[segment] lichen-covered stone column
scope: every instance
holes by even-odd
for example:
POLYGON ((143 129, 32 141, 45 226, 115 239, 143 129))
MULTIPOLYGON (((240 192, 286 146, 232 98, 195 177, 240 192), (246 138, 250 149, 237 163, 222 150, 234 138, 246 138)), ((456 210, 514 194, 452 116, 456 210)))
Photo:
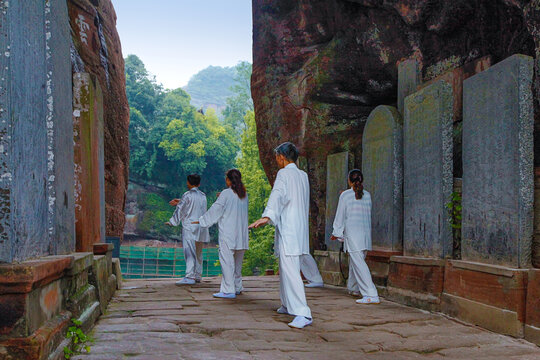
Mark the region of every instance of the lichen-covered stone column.
POLYGON ((44 255, 65 253, 74 250, 73 164, 73 155, 71 113, 71 74, 69 49, 70 37, 66 2, 61 0, 33 1, 2 1, 0 3, 0 252, 0 261, 8 262, 19 261, 44 255))

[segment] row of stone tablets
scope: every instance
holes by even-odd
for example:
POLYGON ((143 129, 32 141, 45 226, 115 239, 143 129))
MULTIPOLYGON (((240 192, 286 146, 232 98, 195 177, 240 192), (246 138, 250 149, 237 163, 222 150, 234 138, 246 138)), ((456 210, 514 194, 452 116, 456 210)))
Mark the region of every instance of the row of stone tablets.
MULTIPOLYGON (((521 55, 515 55, 463 81, 463 184, 462 259, 515 267, 530 267, 531 245, 533 233, 533 98, 532 94, 533 58, 521 55)), ((453 87, 441 79, 405 98, 403 128, 401 117, 397 109, 389 106, 378 106, 371 114, 364 129, 362 158, 365 186, 372 194, 373 206, 373 244, 375 248, 396 251, 403 250, 405 255, 444 258, 452 257, 452 232, 451 219, 446 206, 451 200, 453 189, 453 87)))

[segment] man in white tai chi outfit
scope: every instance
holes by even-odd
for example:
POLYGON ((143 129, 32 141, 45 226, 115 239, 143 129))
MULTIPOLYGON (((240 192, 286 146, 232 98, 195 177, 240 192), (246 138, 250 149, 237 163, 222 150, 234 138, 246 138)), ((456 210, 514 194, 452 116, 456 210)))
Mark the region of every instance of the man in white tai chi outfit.
POLYGON ((296 328, 303 328, 312 323, 311 311, 307 304, 304 287, 300 273, 302 255, 309 254, 309 228, 308 224, 309 210, 309 184, 307 174, 303 171, 299 170, 295 164, 298 157, 298 151, 293 143, 287 142, 282 144, 275 149, 276 161, 280 169, 277 176, 265 210, 261 218, 249 226, 255 228, 271 223, 276 227, 275 242, 276 253, 279 257, 280 294, 282 304, 277 313, 295 315, 294 320, 287 325, 296 328))
POLYGON ((187 186, 189 190, 185 192, 181 199, 177 199, 171 200, 170 204, 176 207, 174 214, 166 224, 170 226, 178 226, 181 222, 182 226, 182 240, 186 266, 185 278, 175 283, 178 285, 191 285, 201 281, 202 275, 202 254, 203 244, 209 241, 209 235, 208 228, 201 228, 199 224, 191 223, 197 221, 207 210, 207 199, 205 194, 199 189, 201 178, 196 174, 192 174, 187 176, 187 186))

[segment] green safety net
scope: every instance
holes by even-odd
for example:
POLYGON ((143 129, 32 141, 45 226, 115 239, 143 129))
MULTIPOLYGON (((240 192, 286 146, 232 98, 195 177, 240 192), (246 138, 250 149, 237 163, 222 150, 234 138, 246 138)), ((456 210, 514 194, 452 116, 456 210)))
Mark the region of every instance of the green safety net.
MULTIPOLYGON (((183 248, 148 247, 134 246, 123 246, 120 247, 120 263, 123 277, 128 279, 145 278, 159 278, 182 277, 185 275, 185 264, 183 248)), ((221 275, 221 269, 218 263, 219 256, 217 248, 205 248, 203 251, 203 277, 221 275)))

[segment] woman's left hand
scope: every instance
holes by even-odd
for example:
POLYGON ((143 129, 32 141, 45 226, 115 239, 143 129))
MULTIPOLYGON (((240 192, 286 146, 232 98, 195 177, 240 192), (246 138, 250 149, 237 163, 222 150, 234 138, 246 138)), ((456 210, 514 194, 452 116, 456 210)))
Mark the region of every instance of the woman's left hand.
POLYGON ((190 224, 200 224, 200 222, 199 221, 195 221, 190 224))

